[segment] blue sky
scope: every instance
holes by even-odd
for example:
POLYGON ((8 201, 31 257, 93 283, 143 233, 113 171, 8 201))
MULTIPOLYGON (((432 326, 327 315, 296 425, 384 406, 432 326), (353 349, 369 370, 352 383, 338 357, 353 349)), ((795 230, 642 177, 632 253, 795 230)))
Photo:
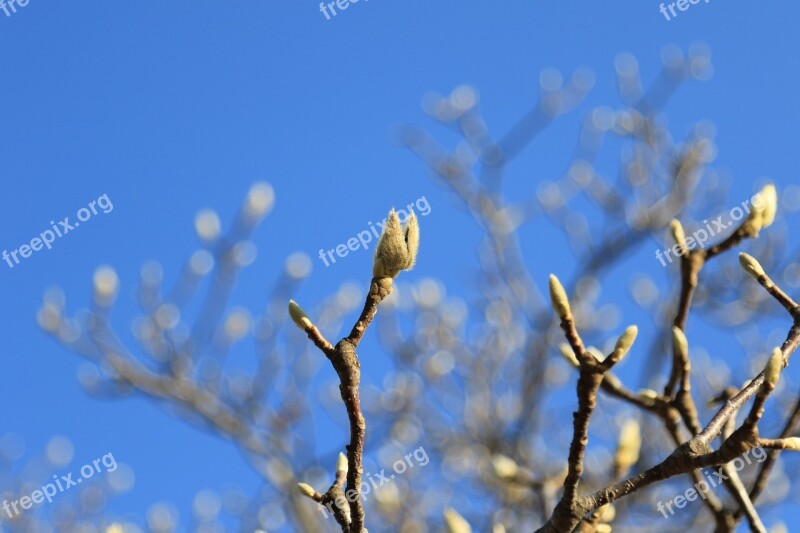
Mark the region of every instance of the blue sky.
MULTIPOLYGON (((679 137, 694 120, 707 117, 717 125, 718 167, 726 172, 734 199, 752 195, 754 182, 767 175, 781 187, 796 183, 797 73, 796 23, 800 6, 787 0, 758 4, 736 0, 700 2, 668 23, 654 0, 620 0, 616 2, 506 0, 502 2, 362 0, 328 21, 312 0, 229 3, 185 0, 132 2, 33 0, 10 17, 0 12, 0 77, 4 91, 0 111, 0 248, 12 250, 105 193, 115 206, 11 269, 0 263, 0 319, 6 364, 0 374, 0 428, 24 436, 29 453, 39 452, 53 435, 65 435, 74 442, 76 465, 111 451, 137 471, 136 489, 115 503, 116 510, 141 514, 150 502, 170 498, 186 513, 193 490, 255 480, 233 447, 179 423, 142 399, 103 403, 86 397, 74 377, 80 361, 40 334, 33 320, 43 291, 53 284, 65 288, 71 310, 88 304, 94 267, 107 262, 118 270, 123 287, 116 315, 123 328, 134 314, 130 293, 140 265, 152 257, 162 260, 167 280, 176 276, 182 260, 196 248, 191 221, 199 208, 213 207, 229 222, 252 182, 265 179, 274 185, 277 206, 254 237, 260 251, 256 263, 244 272, 236 302, 255 310, 290 252, 310 253, 315 270, 298 297, 310 303, 352 278, 364 282, 370 267, 370 254, 359 251, 326 269, 316 256, 319 249, 343 242, 390 209, 426 196, 432 211, 423 221, 423 246, 418 269, 408 279, 434 277, 451 280, 454 291, 469 294, 468 288, 478 231, 462 231, 470 222, 431 180, 420 162, 390 140, 391 128, 404 122, 428 126, 419 102, 429 90, 446 94, 464 82, 477 87, 488 126, 499 136, 535 103, 538 73, 549 66, 567 73, 580 66, 590 66, 598 80, 586 103, 523 153, 508 175, 517 190, 533 192, 538 182, 562 173, 574 143, 579 116, 594 105, 616 105, 612 63, 619 52, 635 53, 646 81, 656 75, 661 46, 673 42, 684 48, 698 39, 711 46, 715 71, 711 81, 684 86, 668 109, 673 133, 679 137)), ((543 288, 548 272, 569 271, 569 253, 559 253, 558 234, 544 229, 550 254, 539 254, 533 245, 525 249, 543 288)), ((656 262, 642 258, 638 269, 655 269, 656 262)), ((373 368, 378 380, 384 360, 373 368)))

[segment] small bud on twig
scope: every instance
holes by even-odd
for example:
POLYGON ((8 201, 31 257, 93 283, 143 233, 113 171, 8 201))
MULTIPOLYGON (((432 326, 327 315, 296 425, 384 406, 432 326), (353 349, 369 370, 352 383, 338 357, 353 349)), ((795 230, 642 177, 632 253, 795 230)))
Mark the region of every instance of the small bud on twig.
POLYGON ((567 361, 569 363, 576 368, 580 366, 579 362, 573 351, 569 344, 565 343, 561 343, 559 349, 561 354, 567 361))
POLYGON ((759 280, 759 278, 766 275, 765 272, 759 262, 753 257, 748 254, 744 253, 740 253, 739 256, 740 263, 743 269, 756 280, 759 280))
POLYGON ((305 483, 298 483, 297 487, 300 493, 307 497, 311 499, 315 499, 317 492, 309 485, 305 483))
POLYGON ((626 421, 621 430, 619 442, 615 458, 615 464, 618 471, 623 474, 638 461, 641 447, 641 435, 639 423, 635 420, 631 419, 626 421))
POLYGON ((517 474, 519 470, 518 464, 512 459, 504 455, 498 454, 492 457, 491 464, 494 472, 497 477, 505 480, 514 478, 517 474))
POLYGON ((472 529, 469 523, 455 510, 451 508, 444 509, 444 516, 446 528, 448 533, 471 533, 472 529))
POLYGON ((557 277, 551 274, 549 280, 550 295, 553 308, 558 316, 563 320, 567 320, 572 316, 568 298, 566 292, 557 277))
POLYGON ((681 251, 681 255, 685 255, 688 251, 686 245, 686 241, 685 232, 683 227, 679 220, 673 219, 670 224, 670 228, 672 236, 676 244, 679 245, 681 251))
POLYGON ((772 353, 764 371, 764 385, 770 384, 768 385, 773 387, 777 384, 782 368, 783 370, 784 360, 782 351, 780 348, 776 348, 772 353))
POLYGON ((342 472, 347 473, 348 469, 348 459, 344 454, 340 452, 337 460, 336 469, 337 472, 342 472))
POLYGON ((311 322, 305 313, 302 309, 294 300, 290 300, 288 307, 289 313, 291 318, 298 328, 305 330, 312 326, 311 322))
POLYGON ((673 345, 678 355, 684 360, 688 358, 688 342, 684 332, 678 327, 676 326, 672 328, 673 336, 673 345))
POLYGON ((613 360, 616 362, 620 361, 628 352, 633 344, 638 334, 638 327, 634 325, 631 325, 623 332, 617 341, 614 351, 612 353, 613 360))

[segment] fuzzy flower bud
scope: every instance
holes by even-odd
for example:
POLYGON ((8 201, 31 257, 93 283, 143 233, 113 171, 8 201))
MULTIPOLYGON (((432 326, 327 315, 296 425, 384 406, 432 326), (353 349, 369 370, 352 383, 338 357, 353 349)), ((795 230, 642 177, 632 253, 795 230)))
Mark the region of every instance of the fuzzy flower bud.
POLYGON ((774 184, 767 184, 757 195, 759 200, 758 205, 758 209, 760 210, 761 226, 763 228, 767 228, 774 222, 777 211, 777 193, 774 184))
POLYGON ((455 510, 451 508, 444 509, 444 516, 447 533, 471 533, 472 529, 469 523, 455 510))
POLYGON ((753 257, 748 254, 744 253, 739 253, 739 260, 742 267, 745 271, 755 279, 758 280, 762 276, 766 276, 765 272, 759 262, 753 257))
POLYGON ((314 499, 315 495, 317 494, 315 490, 309 485, 305 483, 298 483, 297 487, 300 493, 309 498, 314 499))
POLYGON ((498 454, 492 457, 491 462, 492 468, 495 474, 498 478, 507 480, 515 477, 519 470, 518 464, 512 459, 504 455, 498 454))
POLYGON ((686 247, 686 238, 684 229, 682 225, 679 220, 673 219, 670 224, 670 228, 672 236, 676 244, 679 245, 681 251, 681 255, 685 255, 688 251, 686 247))
POLYGON ((631 419, 625 422, 621 430, 619 443, 615 457, 615 465, 620 472, 625 472, 638 461, 641 447, 641 437, 640 426, 636 420, 631 419))
POLYGON ((796 451, 800 451, 800 437, 791 437, 789 438, 783 439, 785 446, 785 450, 796 451))
POLYGON ((780 348, 776 348, 772 353, 764 371, 764 385, 768 385, 773 388, 777 383, 784 363, 782 350, 780 348))
POLYGON ((290 300, 288 307, 289 314, 294 323, 302 330, 305 330, 313 325, 305 313, 302 309, 294 300, 290 300))
POLYGON ((563 343, 559 345, 559 350, 562 356, 566 359, 568 363, 576 368, 580 366, 579 362, 572 349, 569 344, 563 343))
POLYGON ((419 224, 416 215, 412 212, 403 228, 399 218, 394 208, 390 213, 377 246, 373 264, 373 277, 380 278, 395 278, 403 270, 409 270, 414 267, 419 247, 419 224))
POLYGON ((340 452, 337 460, 336 467, 336 472, 348 472, 348 459, 344 454, 340 452))
POLYGON ((550 295, 553 309, 562 320, 570 319, 572 316, 568 298, 564 288, 556 276, 551 274, 549 280, 550 295))
POLYGON ((613 352, 612 352, 611 356, 614 362, 618 362, 627 354, 634 342, 638 334, 638 326, 632 325, 625 329, 618 339, 613 352))
POLYGON ((672 327, 673 337, 673 345, 675 349, 677 354, 684 360, 688 358, 688 342, 684 332, 678 327, 672 327))

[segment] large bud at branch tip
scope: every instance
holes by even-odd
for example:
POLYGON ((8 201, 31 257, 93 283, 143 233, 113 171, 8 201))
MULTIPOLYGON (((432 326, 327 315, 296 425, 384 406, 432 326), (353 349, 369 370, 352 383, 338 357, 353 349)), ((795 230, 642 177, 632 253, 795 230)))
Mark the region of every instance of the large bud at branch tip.
POLYGON ((631 325, 622 333, 618 339, 612 354, 613 360, 617 362, 623 358, 628 352, 632 346, 638 334, 638 327, 634 325, 631 325))
POLYGON ((403 270, 409 270, 414 267, 419 247, 419 224, 416 215, 412 212, 403 228, 394 208, 390 213, 377 246, 373 264, 373 278, 395 278, 403 270))
POLYGON ((742 267, 747 273, 757 280, 766 275, 765 272, 759 262, 753 257, 748 254, 744 253, 739 253, 739 260, 742 267))
POLYGON ((289 314, 291 318, 298 328, 304 331, 313 325, 303 310, 294 300, 290 300, 288 307, 289 314))
POLYGON ((568 298, 564 288, 556 276, 551 274, 549 280, 549 287, 552 306, 559 317, 563 320, 567 320, 572 316, 568 298))
POLYGON ((679 220, 673 219, 670 224, 670 228, 673 239, 678 246, 681 251, 681 255, 685 255, 688 251, 686 245, 686 238, 684 229, 682 225, 679 220))
POLYGON ((348 469, 348 459, 344 454, 340 452, 337 460, 336 469, 337 472, 343 472, 347 473, 348 469))
POLYGON ((451 508, 444 509, 444 516, 447 533, 471 533, 472 529, 469 523, 455 510, 451 508))
POLYGON ((305 483, 298 483, 297 487, 300 493, 309 498, 313 499, 316 495, 316 491, 309 485, 305 483))
POLYGON ((673 345, 677 354, 683 359, 688 358, 688 342, 685 333, 678 327, 676 326, 672 328, 673 336, 673 345))

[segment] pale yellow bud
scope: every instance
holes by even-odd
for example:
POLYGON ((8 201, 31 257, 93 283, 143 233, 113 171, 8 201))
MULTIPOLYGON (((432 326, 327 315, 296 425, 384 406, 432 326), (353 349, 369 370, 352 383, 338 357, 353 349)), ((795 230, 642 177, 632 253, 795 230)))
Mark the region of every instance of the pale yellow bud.
POLYGON ((504 455, 498 454, 492 457, 491 462, 492 467, 496 476, 501 479, 510 479, 515 477, 519 471, 519 467, 514 460, 504 455))
POLYGON ((395 278, 403 270, 409 270, 414 266, 419 248, 419 223, 415 214, 411 213, 404 228, 401 224, 399 217, 394 209, 390 213, 377 246, 373 264, 373 277, 380 278, 395 278))
POLYGON ((791 437, 789 438, 783 439, 785 446, 785 450, 796 451, 800 451, 800 437, 791 437))
POLYGON ((597 513, 601 521, 608 523, 612 522, 616 516, 616 510, 615 506, 609 503, 604 505, 598 509, 597 513))
POLYGON ((748 254, 744 253, 739 253, 739 260, 742 267, 745 271, 755 279, 758 280, 762 276, 766 276, 765 272, 759 262, 753 257, 748 254))
POLYGON ((559 317, 564 320, 571 318, 571 311, 566 292, 557 277, 551 274, 549 280, 550 295, 553 308, 559 317))
POLYGON ((778 201, 776 189, 774 184, 768 184, 760 191, 759 195, 762 207, 762 227, 765 228, 769 227, 774 221, 776 216, 778 201))
POLYGON ((569 344, 565 343, 561 343, 559 349, 561 354, 571 365, 575 367, 579 367, 580 365, 578 360, 569 344))
POLYGON ((625 329, 617 341, 615 348, 612 354, 613 360, 618 362, 620 360, 626 355, 632 346, 638 334, 638 326, 632 325, 625 329))
POLYGON ((765 368, 764 373, 765 385, 769 384, 774 387, 777 383, 784 364, 783 354, 781 348, 775 348, 771 355, 769 360, 765 368))
POLYGON ((444 509, 444 516, 447 533, 471 533, 472 529, 470 525, 458 512, 451 508, 444 509))
POLYGON ((658 392, 652 389, 641 389, 638 393, 640 397, 650 400, 656 400, 658 397, 658 392))
POLYGON ((305 313, 302 309, 294 300, 290 300, 288 307, 290 317, 299 329, 305 330, 312 326, 311 322, 305 313))
POLYGON ((683 227, 679 220, 673 219, 670 224, 670 228, 672 236, 676 244, 680 245, 681 253, 682 255, 687 253, 685 232, 683 227))
POLYGON ((612 533, 612 526, 608 524, 602 523, 597 525, 595 529, 595 533, 612 533))
POLYGON ((672 328, 673 336, 673 345, 678 355, 683 359, 688 358, 688 342, 684 332, 677 326, 672 328))
POLYGON ((336 469, 337 472, 348 472, 348 461, 347 456, 342 453, 340 453, 337 460, 336 469))
POLYGON ((619 442, 615 458, 615 464, 619 470, 625 471, 638 461, 641 445, 641 439, 640 426, 636 420, 630 419, 625 422, 621 430, 619 442))
POLYGON ((298 483, 297 487, 300 493, 309 498, 314 499, 315 495, 317 494, 315 490, 309 485, 305 483, 298 483))

